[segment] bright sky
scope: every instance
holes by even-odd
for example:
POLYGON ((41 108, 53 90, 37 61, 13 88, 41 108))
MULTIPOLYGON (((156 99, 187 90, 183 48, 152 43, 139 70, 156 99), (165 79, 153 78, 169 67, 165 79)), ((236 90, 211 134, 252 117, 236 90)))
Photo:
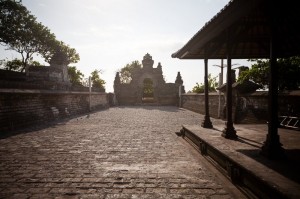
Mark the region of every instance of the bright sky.
MULTIPOLYGON (((94 69, 101 69, 103 72, 101 78, 106 81, 106 92, 113 92, 113 83, 116 72, 125 65, 135 60, 142 61, 144 55, 148 53, 153 57, 155 67, 161 62, 163 73, 167 82, 174 83, 176 78, 177 72, 180 71, 184 82, 185 90, 189 91, 195 86, 196 82, 203 83, 204 69, 204 60, 183 60, 171 58, 171 54, 177 51, 185 44, 215 15, 230 1, 226 0, 111 0, 22 0, 22 2, 41 23, 46 26, 56 35, 57 39, 62 41, 76 49, 80 56, 80 61, 76 64, 70 64, 76 66, 87 78, 94 69)), ((212 66, 216 64, 220 66, 221 60, 209 60, 209 72, 214 77, 219 74, 221 68, 212 66)), ((4 51, 4 47, 0 47, 0 60, 7 57, 9 60, 19 57, 13 51, 4 51)), ((241 65, 250 66, 250 63, 245 60, 232 60, 233 64, 237 63, 241 65)))

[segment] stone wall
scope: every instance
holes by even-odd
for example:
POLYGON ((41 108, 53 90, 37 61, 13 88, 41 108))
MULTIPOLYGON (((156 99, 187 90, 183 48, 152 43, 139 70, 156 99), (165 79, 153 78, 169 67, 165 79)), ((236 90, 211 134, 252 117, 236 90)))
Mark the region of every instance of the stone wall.
MULTIPOLYGON (((186 94, 182 94, 181 97, 181 107, 201 114, 205 114, 205 95, 203 94, 188 93, 186 94)), ((219 94, 217 93, 209 93, 209 108, 210 116, 216 118, 218 118, 218 110, 219 98, 219 94)), ((224 97, 225 96, 221 95, 221 105, 222 109, 224 105, 224 97)))
MULTIPOLYGON (((88 92, 55 91, 47 90, 2 89, 0 91, 0 133, 8 132, 19 128, 36 124, 40 124, 44 122, 53 121, 60 118, 65 118, 79 114, 89 113, 89 102, 90 96, 88 92)), ((109 106, 108 98, 106 93, 91 92, 91 110, 101 109, 109 106)))
MULTIPOLYGON (((45 72, 50 71, 50 67, 46 66, 44 67, 32 67, 32 70, 28 71, 31 72, 45 71, 40 73, 36 73, 36 75, 28 76, 24 73, 14 71, 4 70, 0 69, 0 88, 11 89, 30 89, 47 90, 72 91, 85 92, 89 92, 89 88, 84 86, 76 86, 60 81, 49 81, 49 73, 45 72)), ((105 92, 105 89, 102 88, 92 87, 92 91, 95 92, 105 92)))
MULTIPOLYGON (((235 123, 266 123, 268 119, 268 93, 265 91, 258 91, 251 94, 243 95, 238 96, 236 100, 237 103, 233 105, 233 119, 235 123)), ((288 92, 280 93, 278 99, 278 116, 287 115, 291 116, 300 117, 300 91, 292 91, 288 92)), ((181 97, 181 107, 203 114, 205 115, 204 94, 198 94, 191 93, 187 94, 183 94, 181 97)), ((216 93, 209 93, 209 108, 210 116, 214 118, 218 118, 218 111, 219 95, 216 93)), ((225 120, 225 111, 224 106, 225 100, 223 94, 221 97, 221 105, 222 109, 221 114, 221 118, 225 120)))

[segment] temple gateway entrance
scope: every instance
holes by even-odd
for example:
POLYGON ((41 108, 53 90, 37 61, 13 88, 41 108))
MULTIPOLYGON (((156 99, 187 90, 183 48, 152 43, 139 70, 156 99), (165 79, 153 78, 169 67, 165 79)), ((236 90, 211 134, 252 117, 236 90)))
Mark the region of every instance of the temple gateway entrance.
POLYGON ((175 83, 166 83, 163 77, 162 68, 161 64, 159 62, 156 68, 153 68, 154 61, 152 60, 152 56, 148 53, 143 57, 142 64, 142 68, 132 71, 132 80, 129 84, 121 83, 120 80, 119 73, 117 72, 114 83, 114 91, 117 101, 118 105, 139 105, 152 103, 158 105, 178 105, 179 97, 179 87, 181 86, 183 93, 184 91, 183 82, 179 71, 177 77, 175 83))
POLYGON ((142 102, 145 103, 153 103, 155 102, 154 97, 154 92, 153 83, 152 79, 148 78, 145 78, 143 82, 143 91, 142 102))

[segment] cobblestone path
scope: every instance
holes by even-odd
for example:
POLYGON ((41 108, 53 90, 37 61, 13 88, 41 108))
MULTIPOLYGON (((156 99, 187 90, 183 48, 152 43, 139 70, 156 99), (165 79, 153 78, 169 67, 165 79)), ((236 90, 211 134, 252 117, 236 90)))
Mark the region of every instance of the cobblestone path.
POLYGON ((148 198, 162 199, 171 198, 220 198, 224 199, 234 198, 231 191, 219 179, 218 175, 208 168, 209 164, 188 144, 181 138, 176 136, 175 132, 180 130, 182 124, 200 124, 201 120, 200 115, 187 110, 170 107, 145 107, 116 107, 94 113, 88 116, 83 116, 69 120, 63 121, 47 127, 39 127, 20 134, 0 139, 0 198, 39 198, 43 199, 52 198, 68 198, 72 199, 81 198, 135 198, 139 199, 148 198))

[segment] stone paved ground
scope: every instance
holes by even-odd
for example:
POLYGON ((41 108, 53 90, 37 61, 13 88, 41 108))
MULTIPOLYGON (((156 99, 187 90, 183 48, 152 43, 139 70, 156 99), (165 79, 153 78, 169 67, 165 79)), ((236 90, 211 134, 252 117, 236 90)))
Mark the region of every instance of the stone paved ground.
POLYGON ((5 138, 0 140, 0 198, 15 198, 19 199, 28 198, 68 198, 72 199, 79 198, 156 198, 219 198, 223 199, 236 198, 234 190, 228 182, 220 177, 202 157, 188 144, 181 138, 176 136, 175 132, 180 130, 182 124, 199 124, 202 119, 200 115, 187 110, 170 107, 116 107, 94 113, 88 116, 84 116, 65 121, 46 127, 41 127, 19 134, 5 138))

